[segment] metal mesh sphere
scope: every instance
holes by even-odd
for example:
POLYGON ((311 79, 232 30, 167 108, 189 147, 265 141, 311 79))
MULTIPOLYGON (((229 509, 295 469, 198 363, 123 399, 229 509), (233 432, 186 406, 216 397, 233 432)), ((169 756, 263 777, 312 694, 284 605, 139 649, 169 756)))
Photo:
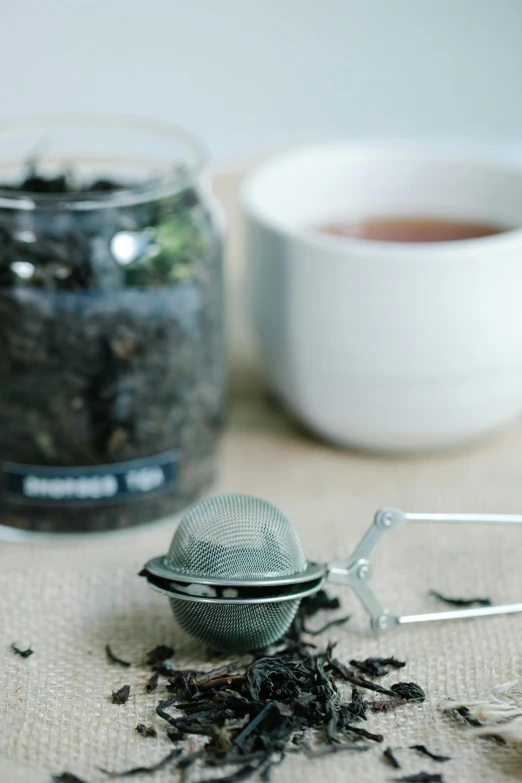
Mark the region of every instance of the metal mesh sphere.
MULTIPOLYGON (((229 579, 259 579, 265 577, 290 576, 305 570, 307 565, 297 533, 287 518, 277 509, 265 501, 242 495, 223 495, 203 502, 190 509, 182 519, 172 541, 165 563, 176 571, 188 575, 229 579)), ((171 597, 170 601, 173 612, 180 626, 190 635, 217 649, 241 652, 263 647, 279 639, 289 627, 300 603, 299 599, 247 604, 200 603, 171 597)))
POLYGON ((188 575, 230 578, 258 578, 270 576, 288 576, 306 569, 306 562, 296 530, 287 518, 277 509, 265 501, 240 494, 231 494, 211 498, 192 507, 183 517, 174 535, 165 562, 174 569, 188 575))
POLYGON ((277 641, 288 629, 299 607, 300 599, 261 604, 228 605, 191 602, 170 598, 170 604, 175 618, 180 626, 185 632, 213 649, 241 653, 263 648, 277 641))

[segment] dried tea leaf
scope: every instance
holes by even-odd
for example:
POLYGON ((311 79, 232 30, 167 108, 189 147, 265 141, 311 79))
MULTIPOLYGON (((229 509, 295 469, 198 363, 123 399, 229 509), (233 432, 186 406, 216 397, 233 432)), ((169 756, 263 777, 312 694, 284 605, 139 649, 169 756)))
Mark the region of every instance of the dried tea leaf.
POLYGON ((355 671, 351 670, 335 658, 329 658, 329 663, 334 671, 345 680, 362 688, 386 695, 394 697, 397 695, 394 691, 383 687, 375 683, 357 675, 355 671))
POLYGON ((415 682, 401 682, 391 685, 390 689, 395 696, 410 701, 424 701, 426 697, 424 692, 415 682))
POLYGON ((393 752, 392 748, 388 746, 383 753, 383 756, 389 765, 396 769, 400 769, 400 765, 393 752))
POLYGON ((198 783, 239 783, 242 781, 247 779, 260 769, 262 762, 256 766, 251 764, 247 764, 236 772, 224 777, 223 776, 208 778, 199 781, 198 783))
MULTIPOLYGON (((316 593, 303 599, 300 604, 294 619, 286 635, 286 639, 297 641, 301 644, 303 643, 301 637, 303 633, 309 633, 312 635, 318 635, 332 626, 329 623, 317 630, 307 628, 305 624, 305 620, 321 611, 331 611, 340 608, 340 600, 336 597, 331 597, 326 591, 321 589, 316 593)), ((332 622, 333 625, 342 624, 350 618, 341 618, 332 622)))
POLYGON ((112 696, 112 703, 122 705, 126 703, 129 698, 130 694, 130 685, 125 685, 117 691, 113 691, 112 696))
POLYGON ((34 651, 30 648, 24 649, 26 650, 21 650, 15 643, 11 643, 11 650, 16 654, 23 658, 27 658, 31 656, 32 655, 34 651))
POLYGON ((439 774, 432 774, 424 772, 419 773, 399 778, 393 778, 398 783, 444 783, 443 777, 439 774))
POLYGON ((87 782, 72 773, 68 772, 64 772, 58 775, 53 775, 52 779, 54 783, 85 783, 87 782))
POLYGON ((171 658, 174 654, 174 650, 172 647, 164 645, 158 645, 148 652, 146 656, 146 664, 152 665, 163 662, 171 658))
POLYGON ((136 732, 142 736, 151 737, 157 737, 157 733, 156 729, 152 726, 146 726, 145 724, 139 723, 136 727, 136 732))
POLYGON ((472 598, 459 598, 446 596, 435 590, 430 590, 430 595, 442 602, 449 605, 457 607, 472 607, 474 606, 485 607, 492 605, 491 599, 485 597, 483 598, 478 597, 472 598))
POLYGON ((155 764, 149 767, 143 767, 143 766, 134 768, 120 772, 112 772, 103 768, 99 770, 113 777, 127 777, 152 774, 168 766, 176 758, 181 755, 182 751, 181 749, 175 748, 165 757, 155 764))
POLYGON ((337 626, 343 625, 350 620, 350 616, 346 616, 336 619, 332 620, 326 623, 318 629, 310 629, 303 623, 302 629, 304 633, 314 636, 320 635, 331 628, 337 626))
POLYGON ((309 758, 317 758, 341 752, 350 751, 362 752, 370 750, 370 745, 364 745, 357 742, 343 742, 325 746, 324 746, 311 750, 306 751, 306 756, 309 758))
POLYGON ((118 657, 113 653, 109 644, 105 646, 106 655, 110 662, 117 664, 123 667, 130 667, 131 663, 122 659, 118 657))
POLYGON ((155 672, 149 679, 145 687, 147 693, 151 693, 152 692, 157 688, 159 677, 159 672, 155 672))
POLYGON ((259 726, 274 708, 274 705, 269 701, 263 708, 242 730, 239 735, 235 739, 233 743, 240 747, 244 744, 245 739, 259 726))
POLYGON ((366 675, 370 677, 382 677, 389 673, 389 668, 403 668, 406 664, 403 662, 396 659, 393 656, 388 658, 367 658, 363 661, 359 661, 354 659, 350 660, 350 665, 353 666, 366 675))
POLYGON ((384 738, 382 734, 378 734, 370 732, 363 728, 351 725, 345 727, 346 730, 356 734, 365 738, 379 743, 383 741, 384 738))
POLYGON ((418 744, 416 745, 410 746, 410 748, 419 752, 427 756, 433 760, 437 762, 446 762, 452 759, 451 757, 443 755, 434 754, 423 744, 418 744))
POLYGON ((302 600, 298 610, 303 617, 310 617, 323 610, 335 610, 340 608, 340 601, 338 597, 331 597, 326 590, 322 589, 314 594, 306 597, 302 600))
POLYGON ((350 714, 351 720, 356 719, 367 720, 367 711, 368 705, 362 695, 361 691, 357 687, 353 687, 352 692, 352 701, 347 706, 347 710, 350 714))

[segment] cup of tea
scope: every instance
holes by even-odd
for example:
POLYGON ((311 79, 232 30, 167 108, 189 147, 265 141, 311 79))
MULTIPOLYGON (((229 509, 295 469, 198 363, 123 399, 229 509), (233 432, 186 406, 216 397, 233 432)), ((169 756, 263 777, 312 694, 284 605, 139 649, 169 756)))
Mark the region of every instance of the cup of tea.
POLYGON ((251 305, 263 363, 272 390, 292 413, 324 439, 342 445, 380 451, 401 452, 439 449, 466 443, 504 426, 522 412, 522 168, 485 156, 480 159, 457 153, 389 145, 344 143, 298 149, 273 158, 251 173, 243 186, 242 203, 247 225, 247 259, 250 269, 251 305))

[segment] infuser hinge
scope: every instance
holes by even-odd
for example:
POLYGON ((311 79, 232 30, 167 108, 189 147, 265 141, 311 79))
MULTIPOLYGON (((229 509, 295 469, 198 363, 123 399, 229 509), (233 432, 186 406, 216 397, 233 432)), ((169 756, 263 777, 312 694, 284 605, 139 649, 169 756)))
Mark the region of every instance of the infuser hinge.
POLYGON ((371 566, 369 556, 385 531, 408 522, 437 522, 457 524, 522 524, 522 515, 498 514, 449 514, 411 513, 392 508, 381 508, 376 513, 372 524, 362 539, 351 557, 346 560, 333 561, 328 564, 327 577, 329 581, 351 587, 364 607, 370 615, 372 626, 379 630, 387 630, 398 625, 439 620, 461 619, 522 612, 522 603, 472 608, 412 615, 394 615, 382 605, 367 583, 371 573, 371 566))

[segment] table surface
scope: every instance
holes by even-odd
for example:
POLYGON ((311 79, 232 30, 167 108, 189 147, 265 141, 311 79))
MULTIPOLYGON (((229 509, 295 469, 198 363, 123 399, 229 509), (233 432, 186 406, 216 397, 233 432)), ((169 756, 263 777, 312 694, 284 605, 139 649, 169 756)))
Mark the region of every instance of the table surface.
MULTIPOLYGON (((154 763, 171 748, 162 728, 157 739, 144 739, 134 732, 137 722, 160 724, 153 711, 162 691, 147 695, 143 687, 149 672, 137 664, 126 670, 108 663, 103 648, 108 642, 119 655, 138 663, 155 644, 172 644, 179 666, 213 667, 204 649, 185 637, 174 624, 167 601, 135 576, 146 559, 167 549, 174 528, 173 520, 113 535, 79 540, 0 544, 0 781, 50 781, 50 774, 68 770, 93 783, 108 779, 98 768, 121 769, 154 763), (111 704, 110 692, 128 682, 133 697, 123 707, 111 704), (34 654, 25 660, 11 653, 10 642, 32 646, 34 654)), ((297 528, 308 558, 322 562, 349 555, 381 504, 416 511, 521 512, 522 422, 518 422, 493 439, 451 454, 398 458, 346 452, 319 442, 290 421, 267 397, 255 364, 236 361, 229 423, 222 442, 219 478, 213 491, 241 492, 265 498, 284 511, 297 528)), ((392 654, 407 661, 407 668, 383 681, 416 680, 428 693, 425 703, 370 717, 367 728, 384 733, 384 743, 365 754, 346 753, 312 761, 293 753, 273 774, 274 783, 297 780, 378 781, 422 771, 442 773, 446 783, 513 781, 522 777, 522 757, 512 747, 477 738, 438 709, 441 698, 486 698, 496 686, 521 677, 522 649, 522 615, 408 627, 380 635, 369 630, 367 616, 349 591, 331 586, 352 618, 346 626, 333 629, 316 643, 335 639, 340 660, 392 654), (421 742, 453 759, 439 765, 405 748, 421 742), (382 762, 382 750, 388 745, 396 748, 404 769, 397 773, 382 762)), ((490 526, 467 527, 420 524, 390 531, 375 551, 373 586, 392 611, 419 612, 440 609, 429 595, 431 587, 450 595, 487 595, 495 602, 521 601, 520 557, 522 529, 490 526)), ((160 782, 178 779, 166 769, 150 779, 160 782)), ((187 783, 209 775, 196 769, 187 783)))
MULTIPOLYGON (((161 733, 157 740, 145 740, 133 731, 137 722, 153 723, 158 694, 143 693, 147 671, 135 665, 127 671, 107 663, 103 646, 109 642, 120 655, 137 662, 157 643, 174 645, 178 664, 212 667, 203 649, 183 636, 173 623, 167 601, 135 575, 147 557, 166 551, 173 529, 172 521, 114 535, 71 542, 4 543, 0 547, 0 758, 23 766, 18 778, 12 768, 5 780, 49 780, 49 771, 70 770, 90 781, 104 780, 97 766, 119 769, 153 762, 168 751, 168 742, 161 733), (111 690, 129 682, 134 696, 124 707, 110 704, 111 690), (32 646, 35 654, 24 660, 9 651, 10 642, 32 646)), ((266 498, 284 511, 297 527, 308 557, 322 562, 349 554, 369 523, 376 508, 384 504, 410 510, 511 512, 522 508, 520 478, 521 424, 493 440, 453 454, 412 458, 375 457, 336 450, 309 437, 267 401, 258 378, 253 374, 236 392, 222 446, 220 478, 214 491, 238 491, 266 498)), ((403 747, 421 742, 454 758, 443 769, 446 782, 512 780, 522 773, 519 756, 510 748, 475 738, 440 712, 438 704, 443 697, 485 697, 497 685, 520 677, 522 617, 513 616, 412 627, 378 635, 368 630, 367 617, 350 592, 333 587, 353 619, 325 636, 337 640, 340 659, 393 654, 409 662, 399 678, 417 681, 427 692, 427 702, 370 718, 369 728, 384 732, 386 746, 403 747)), ((375 552, 373 585, 392 610, 419 611, 439 608, 427 594, 432 587, 453 595, 490 595, 496 602, 521 599, 519 555, 522 529, 412 525, 389 532, 375 552)), ((274 774, 274 781, 315 780, 321 773, 333 780, 373 781, 393 777, 380 758, 382 748, 374 747, 370 753, 309 761, 293 755, 274 774)), ((437 765, 407 750, 400 752, 406 775, 421 769, 434 772, 437 765)), ((167 770, 153 778, 162 782, 173 778, 167 770)))

